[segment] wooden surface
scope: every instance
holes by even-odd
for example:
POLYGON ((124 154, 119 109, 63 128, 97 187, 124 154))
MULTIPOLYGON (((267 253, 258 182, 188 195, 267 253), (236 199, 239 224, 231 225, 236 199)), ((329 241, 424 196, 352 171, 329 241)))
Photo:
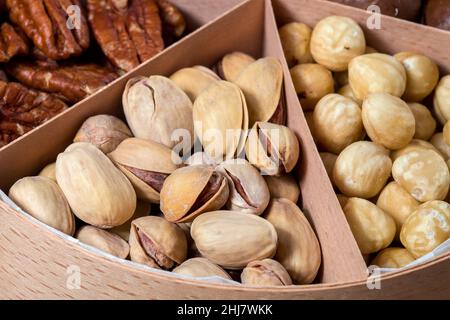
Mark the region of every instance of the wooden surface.
MULTIPOLYGON (((248 288, 177 279, 169 275, 164 275, 126 265, 92 252, 45 229, 28 217, 16 212, 0 201, 0 298, 158 299, 164 298, 179 299, 319 299, 440 298, 449 297, 450 255, 408 270, 391 274, 383 278, 380 290, 369 290, 364 279, 366 275, 365 265, 335 196, 307 126, 290 78, 286 78, 284 88, 288 104, 288 124, 297 134, 302 144, 302 158, 298 171, 301 185, 303 206, 315 229, 321 242, 323 257, 323 265, 318 279, 324 283, 305 286, 294 286, 287 288, 248 288), (71 266, 79 266, 81 274, 81 289, 71 290, 67 287, 67 269, 71 266)), ((285 76, 289 76, 287 66, 283 58, 270 1, 251 0, 242 3, 232 11, 190 35, 147 63, 30 134, 0 151, 0 186, 5 192, 17 178, 36 173, 70 143, 79 126, 89 116, 100 113, 121 114, 121 94, 126 82, 131 76, 157 74, 169 75, 180 68, 197 64, 212 65, 223 55, 236 49, 258 56, 263 55, 275 56, 282 60, 285 76)), ((296 16, 311 24, 329 14, 330 10, 322 7, 331 4, 300 0, 275 1, 276 11, 282 21, 290 21, 294 17, 287 15, 287 8, 295 9, 296 16)), ((332 9, 334 14, 346 14, 348 7, 337 6, 332 9)), ((207 1, 187 1, 179 1, 187 6, 207 1)), ((198 15, 208 11, 199 8, 198 15)), ((358 10, 349 14, 362 15, 358 10)), ((205 21, 197 15, 197 22, 205 21)), ((222 1, 214 1, 215 5, 222 1)))

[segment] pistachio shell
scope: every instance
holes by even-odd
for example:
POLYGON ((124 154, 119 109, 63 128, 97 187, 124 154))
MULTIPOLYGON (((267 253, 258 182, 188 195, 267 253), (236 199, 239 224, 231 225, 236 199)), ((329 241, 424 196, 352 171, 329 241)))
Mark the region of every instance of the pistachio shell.
POLYGON ((221 78, 227 81, 234 82, 243 70, 249 65, 255 61, 255 59, 249 55, 242 52, 233 52, 224 56, 217 66, 217 71, 221 78))
POLYGON ((228 198, 229 194, 229 190, 227 181, 224 175, 210 166, 196 165, 198 166, 190 166, 178 169, 171 174, 166 180, 161 191, 161 210, 168 221, 177 222, 189 222, 202 213, 219 209, 224 205, 228 198))
POLYGON ((130 231, 132 221, 136 219, 141 217, 148 216, 151 212, 151 205, 146 202, 140 201, 138 201, 137 204, 136 209, 133 215, 128 221, 121 225, 113 228, 109 230, 111 232, 118 235, 123 239, 128 242, 129 241, 130 231))
POLYGON ((232 158, 236 155, 240 153, 243 148, 243 142, 241 142, 248 127, 248 118, 246 102, 240 89, 234 84, 224 81, 218 81, 207 88, 195 101, 193 111, 194 125, 195 131, 207 154, 214 159, 232 158))
POLYGON ((205 258, 198 257, 196 258, 192 258, 185 261, 179 266, 173 270, 174 273, 192 276, 193 277, 208 277, 217 276, 222 278, 231 280, 230 276, 227 272, 217 265, 211 262, 205 258))
POLYGON ((160 217, 152 216, 148 216, 134 220, 131 225, 130 236, 130 257, 132 261, 144 264, 155 268, 170 269, 176 265, 181 263, 186 259, 187 253, 187 242, 183 231, 175 224, 171 223, 160 217))
POLYGON ((213 75, 215 73, 205 72, 204 67, 200 68, 190 67, 192 68, 184 68, 179 70, 173 74, 170 78, 176 84, 188 95, 193 103, 199 95, 209 86, 218 80, 218 77, 213 75))
POLYGON ((279 286, 292 285, 292 281, 288 273, 284 267, 278 262, 274 260, 270 259, 265 259, 260 261, 253 261, 249 263, 243 271, 241 275, 241 280, 242 284, 246 285, 259 286, 279 286))
POLYGON ((131 132, 127 126, 122 120, 110 115, 103 114, 90 117, 83 124, 77 133, 74 139, 74 142, 87 142, 91 143, 100 149, 103 153, 111 153, 123 140, 132 136, 131 132))
POLYGON ((208 165, 215 166, 217 165, 216 161, 211 158, 207 153, 203 152, 196 152, 187 159, 183 164, 191 166, 196 165, 208 165))
POLYGON ((176 129, 185 129, 193 138, 192 103, 189 98, 174 82, 167 78, 160 76, 152 76, 148 78, 142 77, 134 78, 128 81, 123 96, 123 106, 125 115, 128 123, 135 137, 154 141, 165 145, 171 148, 180 141, 172 140, 172 135, 176 129))
POLYGON ((232 211, 214 211, 205 213, 195 219, 192 224, 191 229, 191 235, 202 255, 211 261, 225 268, 234 269, 244 268, 251 261, 273 257, 276 250, 277 244, 277 234, 274 228, 268 221, 255 215, 232 211))
POLYGON ((292 202, 286 199, 273 199, 266 210, 265 217, 275 228, 278 234, 278 248, 274 259, 278 261, 286 268, 295 284, 308 284, 312 282, 316 276, 321 263, 321 251, 318 239, 308 221, 300 209, 292 202))
POLYGON ((271 198, 285 198, 295 203, 298 201, 300 194, 300 189, 298 184, 292 175, 288 174, 283 174, 279 176, 263 176, 268 186, 270 192, 271 198))
POLYGON ((80 228, 77 232, 76 238, 84 243, 92 246, 106 252, 110 254, 118 257, 124 259, 128 256, 129 252, 129 246, 127 242, 117 235, 102 229, 97 228, 92 226, 87 225, 80 228))
POLYGON ((109 228, 123 224, 132 217, 136 207, 136 194, 131 184, 128 180, 100 150, 91 144, 80 142, 71 145, 62 153, 58 157, 56 163, 56 176, 58 183, 67 199, 70 206, 76 216, 86 223, 102 228, 109 228))
POLYGON ((227 178, 230 192, 230 196, 226 205, 227 209, 259 215, 264 211, 268 204, 270 199, 270 194, 266 183, 258 170, 245 160, 241 159, 239 160, 231 160, 221 163, 220 168, 227 178))
POLYGON ((159 203, 160 199, 160 191, 165 178, 174 171, 181 165, 182 161, 179 156, 166 146, 153 141, 134 138, 130 138, 125 140, 118 146, 116 150, 109 154, 110 158, 127 177, 131 181, 139 199, 153 203, 159 203))
POLYGON ((279 61, 274 58, 269 57, 260 59, 246 67, 239 75, 235 82, 241 89, 245 96, 247 103, 249 115, 249 125, 251 126, 258 121, 269 121, 277 111, 282 93, 283 75, 282 67, 279 61))
POLYGON ((67 234, 72 235, 75 231, 75 220, 63 193, 57 184, 49 178, 45 177, 26 177, 17 181, 9 190, 9 197, 22 209, 35 218, 46 224, 67 234))
POLYGON ((47 177, 56 182, 56 175, 55 171, 56 167, 56 163, 51 163, 46 166, 40 171, 39 176, 46 177, 47 177))
POLYGON ((251 130, 247 140, 246 151, 248 161, 266 174, 271 175, 278 175, 282 173, 287 173, 293 170, 298 160, 300 151, 299 143, 293 131, 287 127, 267 122, 256 122, 251 130))

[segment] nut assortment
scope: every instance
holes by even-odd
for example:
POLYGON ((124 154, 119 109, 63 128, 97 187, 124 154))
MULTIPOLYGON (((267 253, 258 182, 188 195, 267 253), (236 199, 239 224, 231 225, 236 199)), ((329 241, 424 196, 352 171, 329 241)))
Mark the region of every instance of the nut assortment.
MULTIPOLYGON (((282 66, 277 59, 269 57, 256 59, 242 52, 232 52, 221 59, 212 69, 202 66, 195 66, 176 71, 171 77, 157 76, 131 78, 124 89, 122 104, 126 122, 112 115, 94 115, 84 121, 69 146, 52 162, 42 169, 37 177, 27 177, 18 181, 10 190, 10 196, 22 208, 41 221, 70 235, 74 235, 81 242, 115 256, 155 268, 195 277, 218 277, 237 280, 248 286, 283 286, 313 283, 321 264, 321 248, 315 233, 307 218, 296 204, 300 197, 300 187, 292 173, 300 158, 300 144, 294 131, 285 126, 285 108, 282 66), (31 198, 24 195, 32 192, 37 194, 31 198)), ((352 107, 360 108, 349 100, 352 107)))
MULTIPOLYGON (((450 146, 450 75, 441 75, 437 64, 423 53, 406 51, 390 55, 367 46, 364 34, 356 22, 347 17, 331 16, 320 20, 313 28, 294 21, 279 29, 285 55, 291 70, 291 75, 303 109, 314 140, 318 146, 323 163, 362 254, 366 255, 368 262, 385 268, 400 268, 431 251, 450 238, 448 217, 450 146), (310 55, 312 59, 302 58, 310 55)), ((420 6, 415 9, 402 2, 376 1, 383 11, 389 14, 396 7, 404 18, 417 16, 420 6)), ((375 1, 335 1, 363 8, 375 3, 375 1)))
POLYGON ((125 72, 129 71, 157 54, 185 34, 186 23, 183 15, 177 7, 165 0, 125 0, 121 1, 109 0, 102 1, 94 0, 37 0, 33 1, 17 0, 4 0, 2 5, 7 21, 2 21, 0 28, 0 62, 4 64, 4 69, 11 79, 2 78, 0 100, 0 146, 7 144, 61 112, 69 105, 74 104, 99 90, 125 72), (20 91, 19 95, 10 96, 9 90, 20 91))

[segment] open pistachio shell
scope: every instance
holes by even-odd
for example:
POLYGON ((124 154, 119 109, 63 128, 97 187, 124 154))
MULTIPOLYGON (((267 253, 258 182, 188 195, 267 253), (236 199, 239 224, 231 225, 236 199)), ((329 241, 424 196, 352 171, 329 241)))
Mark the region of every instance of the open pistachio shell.
POLYGON ((249 55, 242 52, 233 52, 226 55, 221 59, 216 66, 217 71, 220 77, 225 80, 231 82, 235 81, 241 72, 249 65, 255 61, 255 59, 249 55))
POLYGON ((175 224, 171 223, 160 217, 154 216, 148 216, 134 220, 131 225, 129 245, 130 243, 130 257, 132 261, 145 264, 151 267, 169 270, 181 263, 186 259, 187 253, 187 241, 184 232, 175 224))
MULTIPOLYGON (((152 76, 148 78, 140 77, 130 79, 127 84, 122 98, 124 111, 127 121, 135 137, 154 141, 165 145, 171 148, 180 142, 176 139, 171 139, 176 130, 185 129, 190 136, 193 137, 192 103, 188 96, 171 80, 162 76, 152 76)), ((191 138, 191 145, 194 142, 191 138)))
POLYGON ((250 132, 247 140, 246 149, 246 153, 248 161, 266 174, 271 175, 277 175, 291 172, 295 166, 299 158, 300 148, 299 143, 293 131, 287 127, 267 122, 256 122, 250 132))
POLYGON ((173 81, 188 95, 193 103, 203 90, 205 90, 209 85, 221 79, 211 71, 205 67, 197 66, 199 67, 184 68, 179 70, 173 74, 170 78, 173 81))
POLYGON ((226 203, 229 195, 229 189, 226 177, 211 166, 198 165, 180 168, 174 171, 165 181, 160 194, 161 198, 160 207, 166 219, 172 222, 189 222, 202 213, 219 209, 226 203))
POLYGON ((166 178, 182 164, 182 159, 170 149, 164 145, 149 140, 145 140, 137 138, 130 138, 125 140, 118 146, 116 150, 109 154, 110 158, 127 177, 131 181, 139 199, 153 203, 159 203, 160 197, 159 193, 166 178))
POLYGON ((193 111, 194 124, 195 132, 203 146, 206 153, 214 159, 232 158, 243 150, 245 133, 248 127, 248 115, 247 106, 243 95, 240 89, 234 84, 224 81, 219 81, 206 88, 195 101, 193 111))
POLYGON ((174 273, 192 276, 193 277, 208 277, 217 276, 222 278, 231 280, 231 276, 223 269, 217 265, 209 261, 208 259, 200 257, 196 257, 185 261, 179 266, 173 270, 174 273))
MULTIPOLYGON (((241 89, 245 96, 248 107, 249 117, 249 125, 251 126, 258 121, 270 121, 276 114, 280 112, 279 108, 285 107, 280 102, 282 95, 283 73, 281 64, 276 58, 269 57, 260 59, 246 67, 240 74, 235 82, 241 89)), ((278 115, 274 118, 280 118, 278 115)))
POLYGON ((237 160, 229 160, 220 164, 219 169, 227 177, 230 191, 230 196, 226 205, 227 209, 259 215, 264 211, 268 204, 270 199, 270 194, 266 183, 259 171, 244 159, 239 159, 237 160))
POLYGON ((215 160, 210 157, 207 153, 203 152, 196 152, 187 159, 184 162, 185 165, 190 165, 188 166, 197 165, 204 165, 217 166, 217 164, 215 160))
POLYGON ((279 286, 292 285, 292 281, 288 273, 284 267, 278 262, 272 259, 266 259, 259 261, 253 261, 249 263, 243 271, 241 275, 241 280, 242 284, 246 285, 257 286, 279 286))

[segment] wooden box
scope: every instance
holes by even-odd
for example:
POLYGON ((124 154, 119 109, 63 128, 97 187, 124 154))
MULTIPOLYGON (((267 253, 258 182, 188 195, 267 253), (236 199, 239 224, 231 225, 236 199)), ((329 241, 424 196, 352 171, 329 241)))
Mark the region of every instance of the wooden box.
MULTIPOLYGON (((0 150, 0 187, 5 193, 16 180, 24 176, 36 174, 71 142, 82 122, 89 116, 104 113, 122 116, 121 95, 126 82, 131 77, 138 75, 148 76, 154 74, 169 75, 180 68, 199 64, 210 66, 226 53, 238 50, 257 56, 274 56, 282 62, 285 76, 284 88, 288 107, 288 125, 297 133, 302 148, 300 164, 297 171, 302 193, 301 205, 311 222, 320 240, 322 251, 322 267, 314 284, 279 288, 254 288, 186 279, 101 254, 43 225, 28 215, 16 211, 0 200, 0 298, 52 298, 105 299, 334 299, 411 298, 447 298, 450 279, 450 255, 442 256, 428 263, 403 271, 392 273, 382 277, 380 289, 370 290, 367 284, 367 268, 334 193, 312 138, 296 95, 283 54, 277 31, 276 15, 280 24, 290 21, 301 21, 313 26, 319 19, 332 14, 347 15, 364 25, 368 15, 363 11, 323 1, 289 0, 205 1, 174 1, 189 15, 191 24, 201 25, 219 12, 224 12, 237 3, 234 8, 166 50, 156 57, 27 135, 0 150), (68 286, 73 267, 80 271, 80 289, 68 286)), ((370 44, 382 51, 419 50, 427 54, 441 65, 443 71, 448 72, 450 64, 447 57, 449 33, 391 18, 383 17, 383 30, 365 30, 370 44)))

